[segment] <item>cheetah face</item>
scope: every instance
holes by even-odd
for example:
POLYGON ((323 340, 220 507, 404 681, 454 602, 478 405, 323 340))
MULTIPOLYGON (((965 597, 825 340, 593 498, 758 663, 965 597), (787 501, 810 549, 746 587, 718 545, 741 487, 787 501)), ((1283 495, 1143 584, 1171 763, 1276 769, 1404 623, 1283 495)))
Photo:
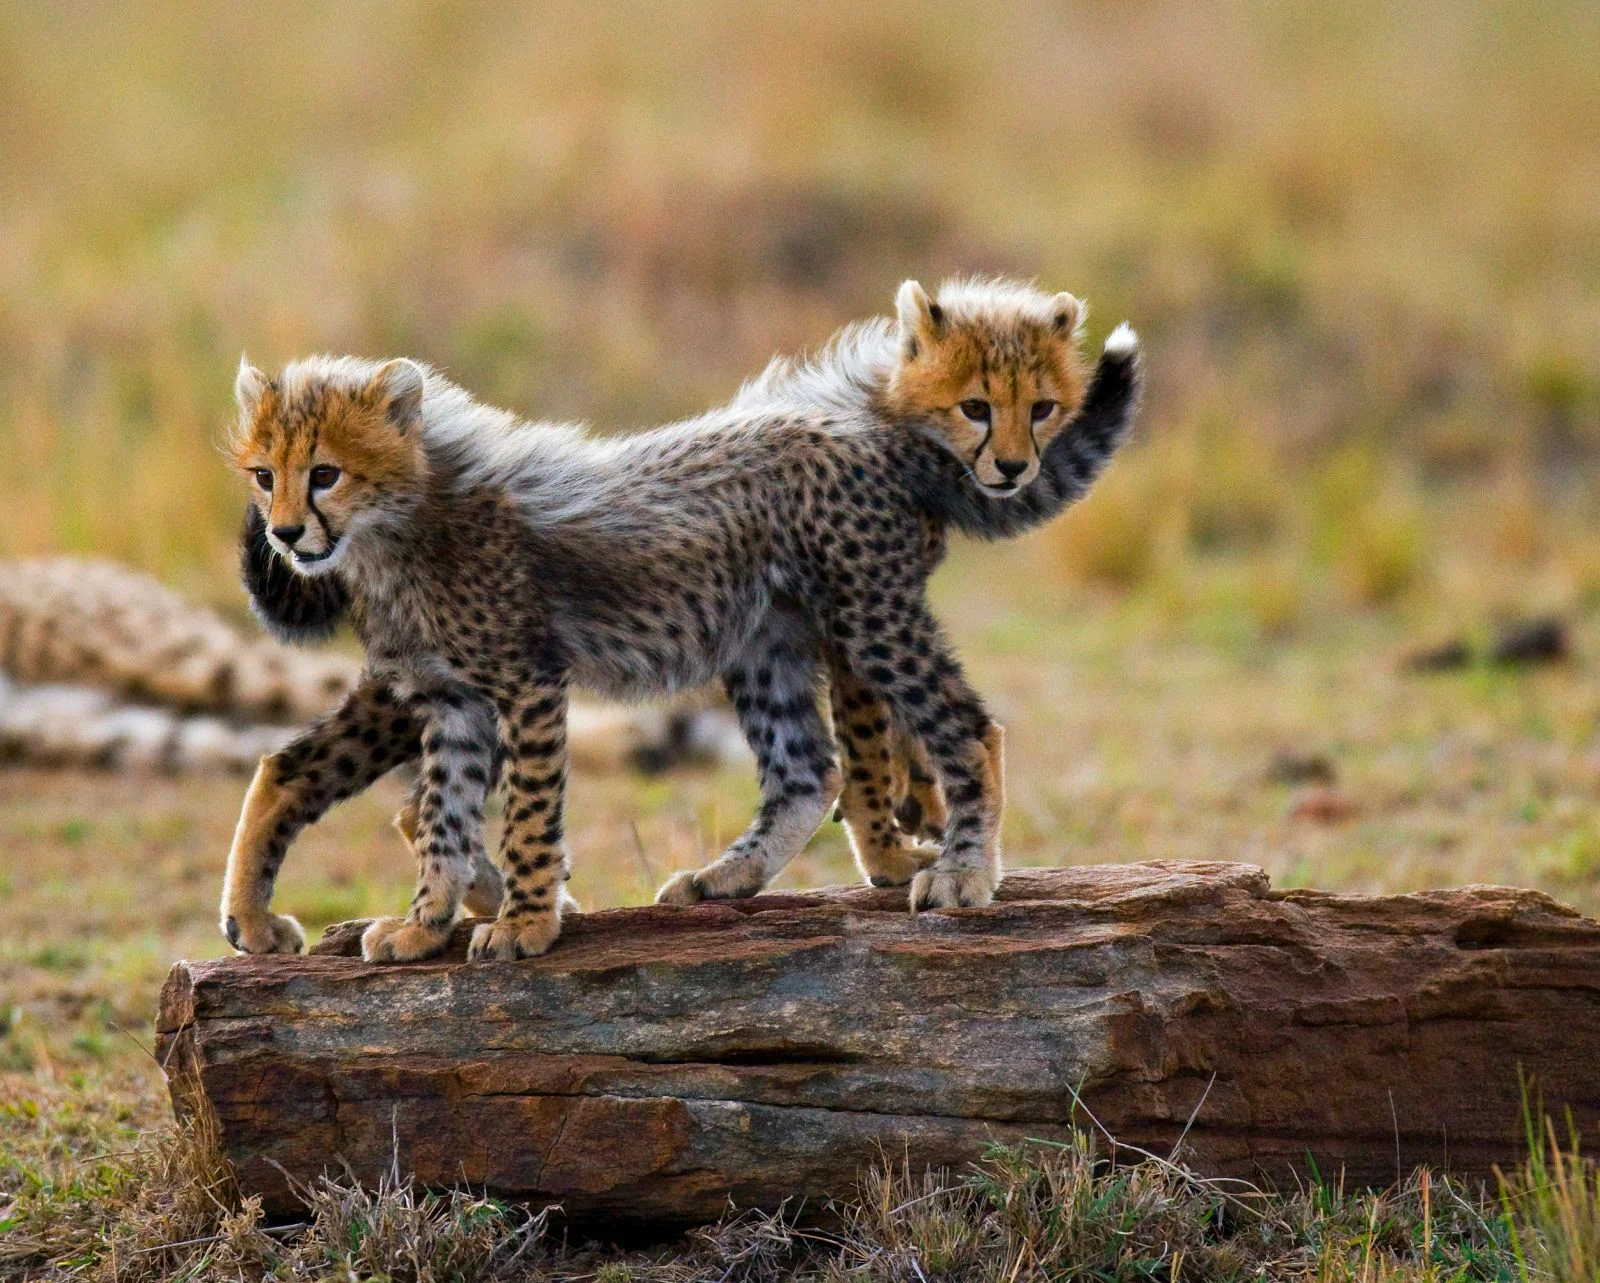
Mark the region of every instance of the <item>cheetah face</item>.
POLYGON ((295 572, 312 577, 336 570, 361 530, 378 520, 397 494, 413 484, 421 467, 417 425, 425 379, 421 368, 407 359, 383 365, 365 386, 346 388, 326 380, 271 379, 242 361, 235 387, 241 420, 230 452, 263 519, 268 544, 295 572))
POLYGON ((939 300, 931 299, 916 282, 907 281, 898 296, 902 357, 890 381, 887 398, 890 409, 914 423, 964 463, 975 486, 986 495, 1009 498, 1023 491, 1039 474, 1041 452, 1070 420, 1083 398, 1084 380, 1076 339, 1084 308, 1071 294, 1047 295, 1023 288, 1000 295, 970 291, 960 283, 941 287, 939 300))

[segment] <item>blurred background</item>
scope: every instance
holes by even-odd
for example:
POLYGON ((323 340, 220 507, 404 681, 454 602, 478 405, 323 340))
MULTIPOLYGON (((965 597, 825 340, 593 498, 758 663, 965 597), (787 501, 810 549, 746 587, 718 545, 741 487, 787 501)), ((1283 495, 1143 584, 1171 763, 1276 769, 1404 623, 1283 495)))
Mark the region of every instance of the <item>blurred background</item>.
MULTIPOLYGON (((0 6, 0 557, 87 553, 128 563, 243 623, 232 540, 245 497, 217 454, 240 352, 267 368, 314 349, 426 358, 485 398, 533 416, 582 417, 609 431, 656 423, 723 400, 773 354, 818 345, 843 321, 888 309, 900 279, 1010 272, 1087 298, 1094 346, 1123 318, 1144 335, 1151 383, 1138 437, 1085 504, 1025 543, 958 548, 936 581, 936 601, 976 679, 1010 729, 1008 860, 1028 864, 1197 856, 1263 863, 1278 883, 1378 891, 1475 881, 1517 882, 1600 909, 1600 76, 1600 6, 1484 0, 1196 5, 1167 0, 955 5, 772 2, 212 5, 145 0, 0 6)), ((243 779, 70 773, 0 769, 0 966, 6 1066, 38 1075, 93 1064, 134 1067, 159 980, 173 957, 223 952, 212 917, 243 779)), ((742 827, 756 794, 746 766, 649 777, 580 775, 571 797, 575 892, 591 907, 641 901, 670 870, 699 864, 742 827)), ((400 792, 386 783, 300 840, 278 898, 310 925, 402 907, 413 871, 386 823, 400 792)), ((802 886, 853 877, 839 826, 829 824, 783 881, 802 886)))

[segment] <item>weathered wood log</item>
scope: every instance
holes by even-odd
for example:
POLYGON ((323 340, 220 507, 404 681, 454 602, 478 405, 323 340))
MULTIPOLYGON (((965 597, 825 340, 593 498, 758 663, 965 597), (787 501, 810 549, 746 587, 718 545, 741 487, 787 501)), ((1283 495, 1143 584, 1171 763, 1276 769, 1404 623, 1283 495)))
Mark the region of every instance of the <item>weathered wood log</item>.
POLYGON ((467 1181, 505 1196, 561 1202, 574 1219, 661 1224, 712 1218, 725 1208, 848 1193, 859 1170, 884 1153, 920 1164, 962 1165, 994 1138, 1060 1137, 1090 1114, 1121 1141, 1165 1153, 1182 1137, 1199 1171, 1282 1182, 1314 1158, 1322 1171, 1382 1185, 1419 1162, 1477 1177, 1520 1156, 1521 1070, 1537 1083, 1547 1109, 1570 1106, 1584 1126, 1600 1120, 1600 924, 1536 892, 1483 887, 1379 898, 1271 890, 1259 869, 1229 864, 1158 863, 1012 872, 990 909, 907 916, 903 893, 850 888, 701 905, 607 911, 572 919, 554 951, 530 963, 465 964, 463 925, 445 962, 373 967, 358 956, 359 923, 331 930, 311 957, 240 958, 175 965, 163 995, 158 1030, 177 1108, 208 1102, 243 1185, 280 1213, 295 1209, 283 1172, 305 1179, 342 1159, 367 1180, 397 1163, 429 1184, 467 1181))

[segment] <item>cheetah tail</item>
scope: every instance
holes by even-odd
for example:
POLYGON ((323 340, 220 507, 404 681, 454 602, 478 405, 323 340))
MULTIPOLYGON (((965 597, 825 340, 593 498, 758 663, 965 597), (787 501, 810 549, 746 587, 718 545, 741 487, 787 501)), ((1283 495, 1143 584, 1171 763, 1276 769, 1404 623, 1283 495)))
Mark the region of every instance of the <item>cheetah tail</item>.
POLYGON ((272 635, 283 641, 300 644, 324 640, 332 635, 350 606, 346 588, 333 576, 311 578, 295 573, 267 543, 265 518, 254 505, 249 505, 240 537, 240 571, 255 616, 272 635))
POLYGON ((963 485, 957 495, 947 496, 946 518, 958 529, 982 539, 1012 538, 1053 518, 1084 495, 1129 433, 1140 402, 1143 378, 1138 335, 1124 322, 1108 338, 1087 395, 1075 418, 1045 447, 1039 476, 1019 495, 1011 498, 987 497, 970 485, 963 485))

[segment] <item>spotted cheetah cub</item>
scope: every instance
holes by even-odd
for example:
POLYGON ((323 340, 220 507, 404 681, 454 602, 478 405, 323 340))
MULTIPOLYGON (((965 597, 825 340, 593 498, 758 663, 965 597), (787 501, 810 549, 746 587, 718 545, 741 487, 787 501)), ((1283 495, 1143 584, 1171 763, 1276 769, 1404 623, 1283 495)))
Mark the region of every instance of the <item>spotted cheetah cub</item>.
MULTIPOLYGON (((780 358, 745 391, 752 403, 858 398, 892 430, 948 452, 965 474, 966 484, 952 484, 924 516, 923 564, 929 573, 943 560, 948 526, 985 538, 1011 537, 1055 515, 1086 488, 1101 460, 1119 443, 1138 400, 1137 336, 1125 323, 1113 332, 1085 404, 1085 375, 1079 345, 1085 309, 1070 293, 1047 295, 1023 285, 991 280, 946 281, 932 297, 915 281, 904 282, 896 298, 896 325, 876 321, 844 331, 824 358, 810 364, 780 358)), ((844 823, 859 867, 873 886, 909 883, 936 858, 948 819, 944 798, 915 724, 894 718, 878 693, 829 658, 832 723, 843 766, 843 791, 836 813, 844 823)), ((999 775, 1001 729, 990 722, 991 754, 999 775)))
MULTIPOLYGON (((419 758, 423 788, 417 811, 418 890, 405 917, 376 921, 362 940, 369 960, 421 959, 443 948, 474 875, 484 797, 498 769, 506 802, 499 917, 475 929, 470 957, 511 959, 542 953, 560 932, 568 693, 573 685, 629 697, 722 679, 757 758, 762 803, 748 827, 712 865, 664 885, 660 898, 675 903, 755 894, 800 850, 844 784, 815 694, 825 675, 854 702, 854 716, 903 728, 923 749, 949 812, 940 848, 911 884, 912 905, 931 909, 987 904, 999 879, 1000 735, 929 612, 924 587, 948 527, 997 538, 1037 525, 1084 491, 1123 437, 1138 394, 1133 346, 1107 351, 1086 396, 1067 373, 1080 308, 1015 287, 991 286, 993 305, 950 305, 902 291, 901 319, 848 327, 814 362, 776 365, 727 406, 691 420, 626 437, 598 439, 573 426, 522 423, 413 362, 320 357, 294 363, 274 378, 243 365, 235 386, 241 414, 232 456, 253 490, 245 543, 246 575, 259 610, 315 627, 347 610, 367 653, 363 677, 339 711, 263 763, 245 801, 224 887, 223 928, 237 948, 258 953, 300 948, 299 930, 269 910, 272 888, 290 839, 309 822, 401 761, 419 758), (958 341, 974 354, 958 403, 943 404, 955 380, 913 379, 918 361, 957 364, 958 341), (1030 422, 1022 436, 1000 429, 1024 395, 1030 422), (968 432, 978 413, 987 397, 991 430, 968 432), (1031 461, 1008 475, 1000 465, 1025 448, 1031 461)), ((874 809, 851 805, 852 829, 878 821, 874 809)))

